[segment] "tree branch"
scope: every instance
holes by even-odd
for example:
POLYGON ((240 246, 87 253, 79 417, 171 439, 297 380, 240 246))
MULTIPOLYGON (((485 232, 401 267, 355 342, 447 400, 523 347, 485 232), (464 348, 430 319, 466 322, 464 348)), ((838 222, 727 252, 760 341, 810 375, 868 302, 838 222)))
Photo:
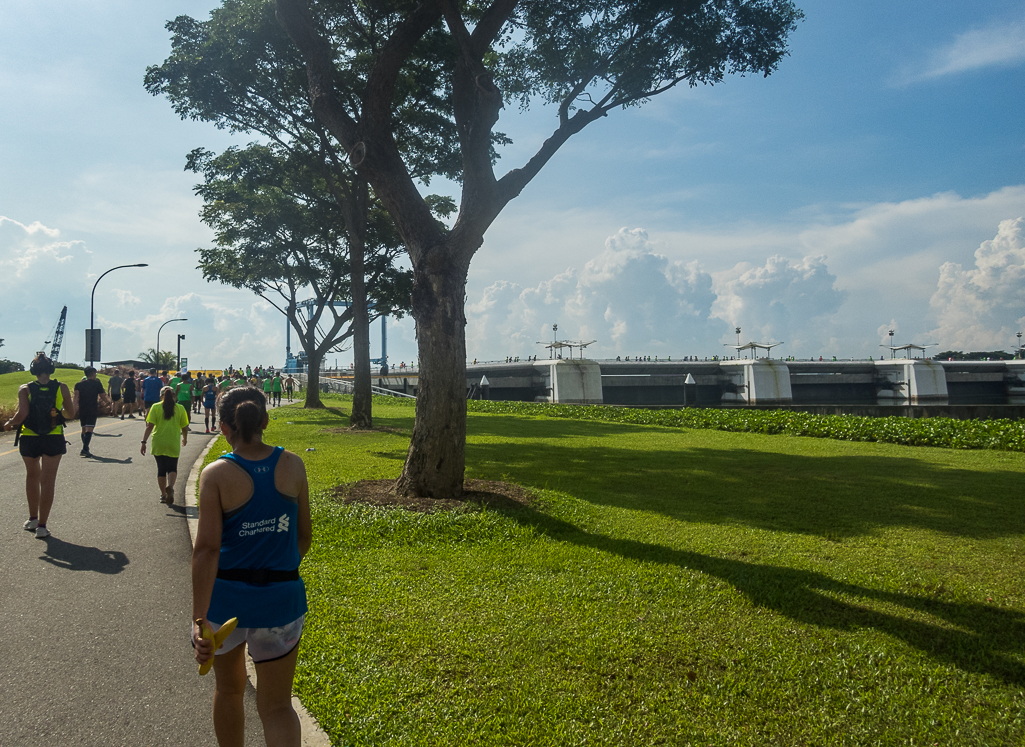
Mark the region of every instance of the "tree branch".
POLYGON ((316 115, 322 119, 347 150, 351 150, 356 141, 357 122, 346 112, 335 95, 335 72, 330 45, 317 31, 305 0, 276 0, 276 14, 279 22, 294 42, 306 60, 310 102, 316 115))
POLYGON ((471 35, 475 56, 482 57, 496 40, 503 27, 513 14, 517 4, 518 0, 496 0, 484 13, 471 35))

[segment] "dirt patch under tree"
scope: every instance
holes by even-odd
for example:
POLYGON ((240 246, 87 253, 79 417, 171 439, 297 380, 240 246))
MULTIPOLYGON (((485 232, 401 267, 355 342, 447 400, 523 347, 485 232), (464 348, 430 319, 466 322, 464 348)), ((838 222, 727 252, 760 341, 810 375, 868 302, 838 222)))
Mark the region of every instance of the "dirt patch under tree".
POLYGON ((499 509, 522 508, 531 504, 533 496, 520 486, 503 482, 472 479, 464 482, 463 498, 458 500, 400 496, 395 491, 395 480, 366 480, 337 486, 330 491, 337 501, 346 505, 356 503, 381 507, 390 507, 419 512, 454 511, 483 506, 499 509))

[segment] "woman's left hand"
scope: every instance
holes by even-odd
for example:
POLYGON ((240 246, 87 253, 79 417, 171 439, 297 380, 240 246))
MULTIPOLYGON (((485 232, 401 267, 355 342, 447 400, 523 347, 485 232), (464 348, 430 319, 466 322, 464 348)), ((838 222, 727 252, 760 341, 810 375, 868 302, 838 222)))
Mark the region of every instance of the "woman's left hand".
MULTIPOLYGON (((203 638, 200 626, 197 621, 193 621, 192 630, 192 640, 195 650, 195 659, 197 663, 201 665, 205 663, 214 656, 214 646, 213 641, 203 638)), ((203 625, 212 630, 209 621, 204 618, 199 622, 203 625)))

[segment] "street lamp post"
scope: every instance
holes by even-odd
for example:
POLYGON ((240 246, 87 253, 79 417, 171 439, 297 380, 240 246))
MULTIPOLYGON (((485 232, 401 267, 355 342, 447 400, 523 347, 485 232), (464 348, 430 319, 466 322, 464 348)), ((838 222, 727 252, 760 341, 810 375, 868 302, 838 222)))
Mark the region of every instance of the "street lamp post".
POLYGON ((183 321, 188 321, 187 318, 177 318, 170 320, 166 321, 158 328, 157 341, 157 347, 155 351, 155 359, 154 364, 159 366, 160 354, 160 333, 163 328, 167 324, 174 322, 183 321))
POLYGON ((891 356, 891 360, 895 358, 895 352, 892 345, 893 341, 894 331, 895 330, 891 329, 887 331, 888 333, 890 341, 891 356))
POLYGON ((109 269, 100 275, 94 284, 91 295, 90 310, 89 342, 90 366, 94 364, 94 355, 96 346, 94 343, 94 299, 96 287, 101 279, 107 274, 115 270, 130 267, 147 267, 148 263, 140 263, 136 264, 130 264, 118 266, 109 269))
POLYGON ((181 351, 180 353, 181 345, 181 341, 186 338, 184 334, 177 334, 177 366, 178 370, 181 370, 181 351))

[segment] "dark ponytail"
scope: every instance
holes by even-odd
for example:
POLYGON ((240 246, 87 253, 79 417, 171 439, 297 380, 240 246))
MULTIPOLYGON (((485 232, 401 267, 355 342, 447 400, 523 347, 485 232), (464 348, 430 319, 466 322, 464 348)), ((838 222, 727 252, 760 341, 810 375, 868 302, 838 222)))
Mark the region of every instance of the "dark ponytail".
POLYGON ((161 389, 161 402, 163 411, 164 419, 169 420, 174 417, 176 406, 176 400, 174 391, 170 386, 166 386, 161 389))
POLYGON ((218 415, 222 423, 238 433, 244 443, 249 444, 261 433, 263 421, 267 414, 266 407, 266 400, 262 392, 252 387, 238 387, 227 391, 219 397, 217 403, 218 415))

